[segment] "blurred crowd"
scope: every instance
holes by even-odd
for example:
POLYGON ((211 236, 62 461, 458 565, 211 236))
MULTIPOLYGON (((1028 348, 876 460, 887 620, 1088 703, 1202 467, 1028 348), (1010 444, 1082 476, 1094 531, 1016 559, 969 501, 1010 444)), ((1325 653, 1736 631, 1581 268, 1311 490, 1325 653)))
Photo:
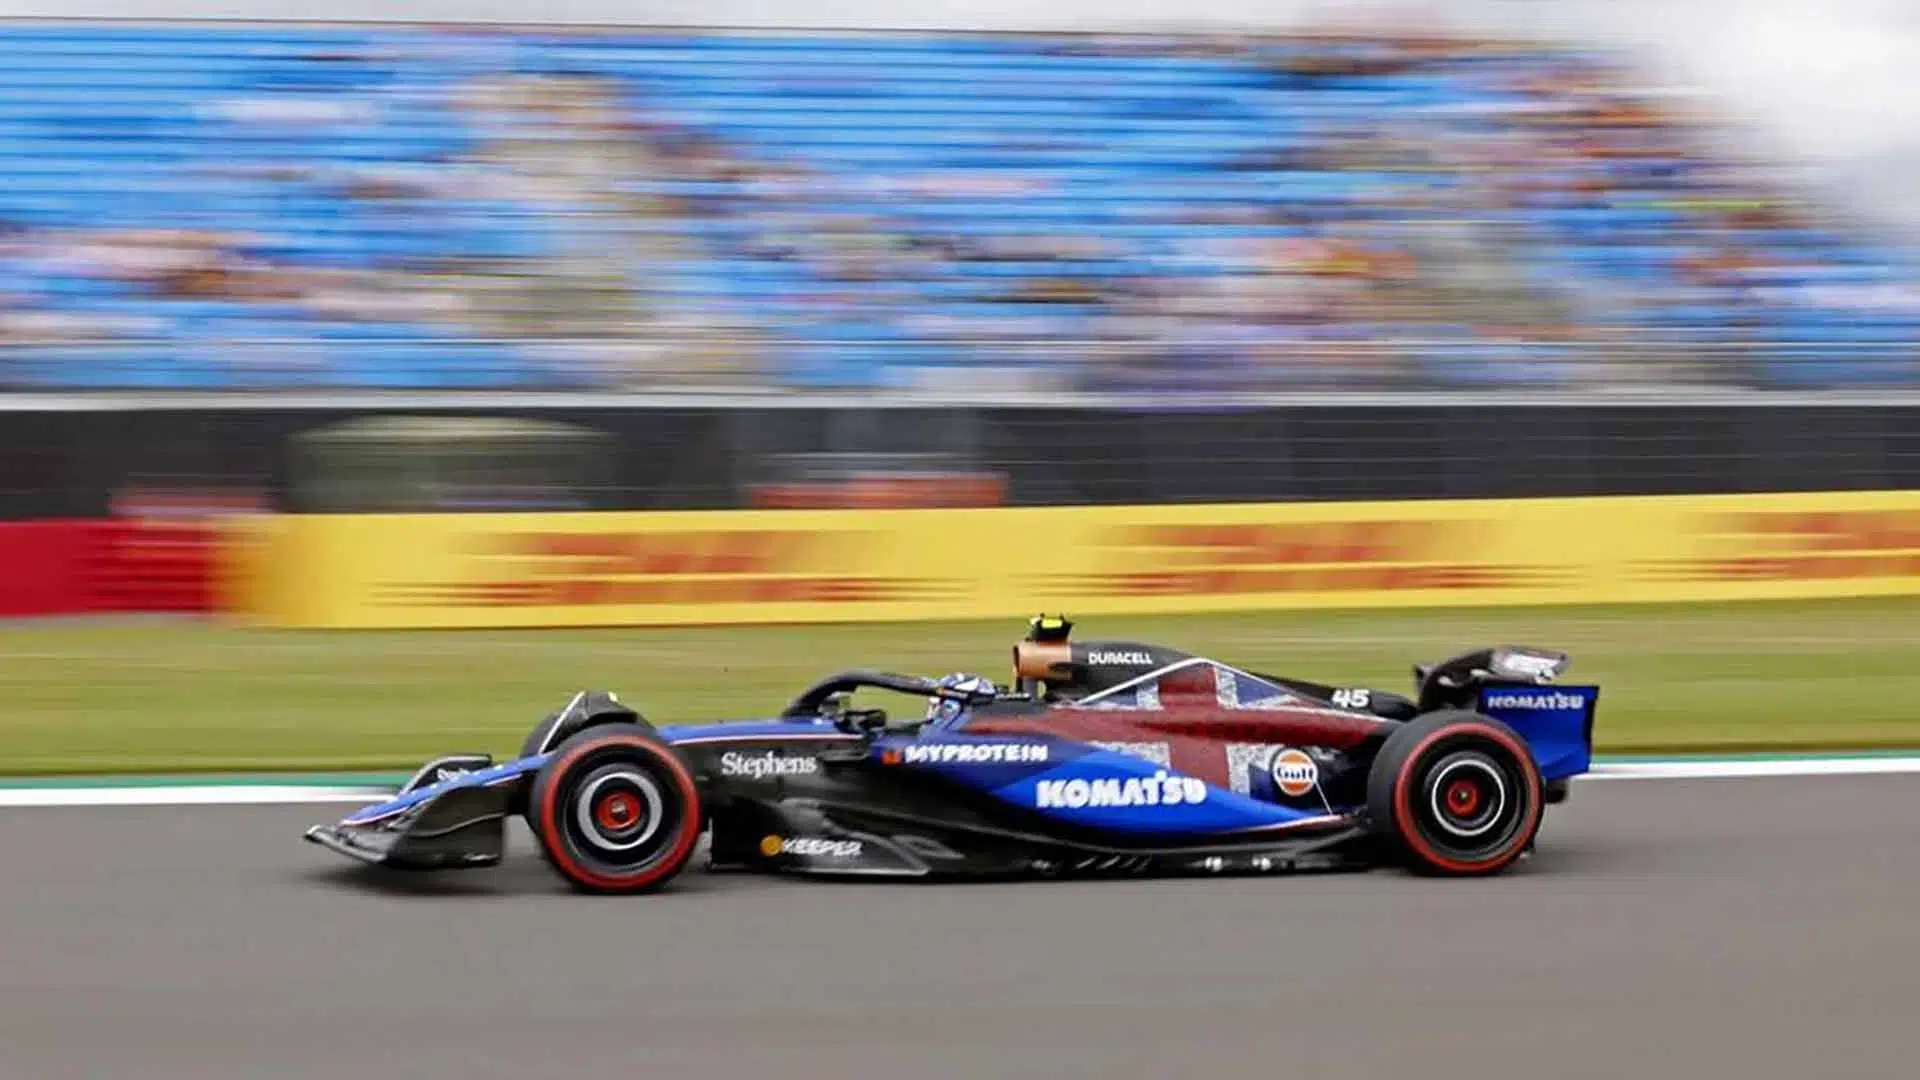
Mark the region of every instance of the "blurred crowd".
POLYGON ((0 30, 0 46, 27 61, 0 75, 0 382, 17 387, 547 387, 1152 392, 1456 387, 1837 386, 1913 382, 1920 292, 1908 257, 1807 198, 1780 166, 1742 153, 1736 132, 1645 86, 1621 58, 1576 49, 1461 39, 1175 37, 657 36, 410 30, 109 29, 74 26, 0 30))

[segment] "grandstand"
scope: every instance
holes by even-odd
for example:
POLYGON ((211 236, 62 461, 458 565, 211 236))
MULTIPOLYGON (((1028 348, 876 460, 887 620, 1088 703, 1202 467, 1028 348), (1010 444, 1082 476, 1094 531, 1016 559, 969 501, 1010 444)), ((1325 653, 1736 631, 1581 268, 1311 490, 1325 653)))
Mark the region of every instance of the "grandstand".
POLYGON ((1914 383, 1920 290, 1906 256, 1858 237, 1646 92, 1616 57, 1562 47, 1451 39, 664 33, 17 23, 0 35, 0 383, 15 389, 550 388, 913 389, 970 386, 1045 392, 1655 386, 1822 387, 1914 383))

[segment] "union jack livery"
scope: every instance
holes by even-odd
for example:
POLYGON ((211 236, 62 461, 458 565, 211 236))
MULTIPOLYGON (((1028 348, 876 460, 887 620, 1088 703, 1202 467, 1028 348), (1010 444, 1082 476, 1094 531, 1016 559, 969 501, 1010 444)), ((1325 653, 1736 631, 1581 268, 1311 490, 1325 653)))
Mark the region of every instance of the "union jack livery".
POLYGON ((812 874, 931 878, 1139 873, 1252 873, 1397 864, 1433 874, 1475 875, 1501 872, 1531 851, 1546 806, 1566 797, 1568 779, 1588 769, 1598 687, 1559 684, 1568 657, 1545 649, 1487 648, 1415 670, 1414 696, 1272 675, 1149 643, 1074 640, 1064 617, 1037 617, 1016 647, 1008 686, 968 673, 937 679, 855 669, 820 680, 770 720, 655 728, 609 692, 581 692, 532 731, 516 760, 498 765, 482 754, 430 761, 395 798, 308 831, 309 840, 372 864, 452 869, 499 862, 509 816, 523 817, 555 871, 588 892, 638 892, 663 885, 691 861, 704 831, 710 867, 812 874), (923 713, 902 721, 853 698, 874 689, 928 698, 923 713))

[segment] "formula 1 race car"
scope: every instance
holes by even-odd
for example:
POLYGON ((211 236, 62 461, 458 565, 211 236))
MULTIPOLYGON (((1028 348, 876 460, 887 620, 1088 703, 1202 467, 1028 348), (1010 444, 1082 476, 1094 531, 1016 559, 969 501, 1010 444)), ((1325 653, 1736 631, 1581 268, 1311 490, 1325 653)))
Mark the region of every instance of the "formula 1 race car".
POLYGON ((712 867, 820 874, 927 878, 1136 873, 1238 873, 1398 864, 1438 875, 1482 875, 1504 870, 1532 848, 1545 805, 1565 798, 1569 778, 1588 769, 1598 687, 1557 685, 1568 657, 1548 650, 1500 646, 1416 669, 1414 697, 1258 673, 1162 646, 1118 641, 1073 642, 1065 619, 1040 617, 1014 649, 1014 679, 1006 689, 975 675, 937 679, 859 670, 829 676, 800 694, 775 719, 655 728, 609 692, 581 692, 529 733, 518 759, 498 765, 483 755, 454 755, 427 763, 394 798, 307 831, 307 839, 371 864, 430 869, 493 865, 503 856, 506 817, 522 814, 555 871, 584 891, 620 893, 655 889, 684 869, 706 829, 712 867), (860 689, 890 690, 929 699, 907 723, 851 699, 860 689))

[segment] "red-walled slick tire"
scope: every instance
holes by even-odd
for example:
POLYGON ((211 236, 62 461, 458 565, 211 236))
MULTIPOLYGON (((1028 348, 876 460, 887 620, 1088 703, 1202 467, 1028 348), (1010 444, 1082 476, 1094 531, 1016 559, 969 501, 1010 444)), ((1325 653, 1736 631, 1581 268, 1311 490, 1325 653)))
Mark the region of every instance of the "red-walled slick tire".
POLYGON ((626 725, 588 729, 563 741, 537 775, 530 794, 528 815, 549 864, 576 888, 595 893, 634 893, 658 888, 683 869, 694 850, 701 827, 701 802, 691 772, 673 749, 651 732, 626 725))
POLYGON ((1539 829, 1544 799, 1538 770, 1523 740, 1501 721, 1470 712, 1452 711, 1424 715, 1391 732, 1370 769, 1368 788, 1368 817, 1377 834, 1414 870, 1441 875, 1468 876, 1494 874, 1508 867, 1528 849, 1539 829))

